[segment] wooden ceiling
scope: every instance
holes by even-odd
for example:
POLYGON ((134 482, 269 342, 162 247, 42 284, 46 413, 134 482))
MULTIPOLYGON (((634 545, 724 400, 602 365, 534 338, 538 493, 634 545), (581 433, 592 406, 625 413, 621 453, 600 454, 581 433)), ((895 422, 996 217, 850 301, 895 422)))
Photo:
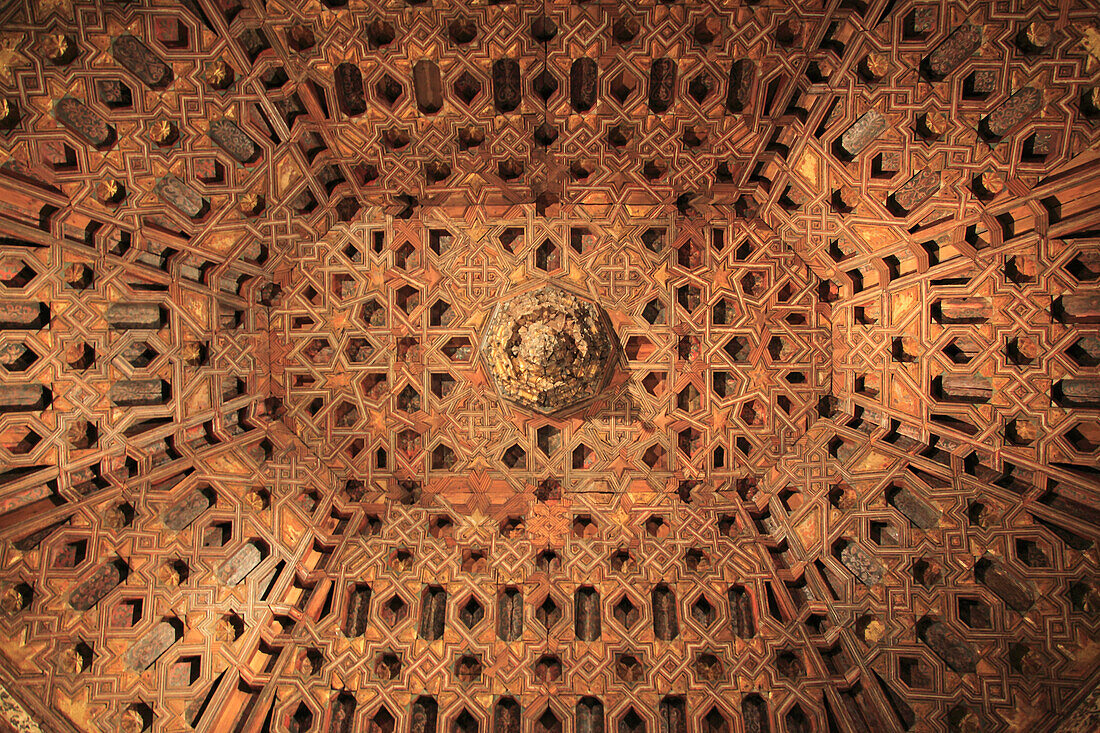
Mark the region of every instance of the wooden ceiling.
POLYGON ((1090 730, 1100 666, 1100 5, 1090 1, 533 2, 192 0, 13 0, 0 9, 0 677, 9 724, 45 731, 689 733, 1090 730), (495 307, 550 283, 602 307, 616 349, 603 388, 576 408, 547 414, 502 399, 481 348, 495 307))

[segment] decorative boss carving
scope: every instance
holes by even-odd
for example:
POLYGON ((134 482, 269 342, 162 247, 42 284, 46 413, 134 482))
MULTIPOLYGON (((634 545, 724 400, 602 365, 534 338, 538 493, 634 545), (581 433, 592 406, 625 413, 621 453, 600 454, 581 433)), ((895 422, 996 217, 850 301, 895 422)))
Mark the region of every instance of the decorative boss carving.
POLYGON ((535 291, 519 295, 497 306, 490 318, 483 342, 483 353, 501 395, 516 404, 545 413, 552 413, 581 404, 595 397, 605 386, 614 362, 615 339, 601 307, 549 284, 535 291))

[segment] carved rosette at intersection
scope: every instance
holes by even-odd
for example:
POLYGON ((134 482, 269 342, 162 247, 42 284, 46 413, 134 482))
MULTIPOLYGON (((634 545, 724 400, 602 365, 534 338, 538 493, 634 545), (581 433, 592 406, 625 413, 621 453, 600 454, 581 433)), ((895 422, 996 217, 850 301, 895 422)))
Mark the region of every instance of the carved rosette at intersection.
POLYGON ((547 414, 582 405, 598 395, 607 382, 615 361, 615 340, 602 307, 549 284, 537 290, 521 294, 497 305, 490 318, 482 344, 482 352, 500 395, 515 404, 547 414))

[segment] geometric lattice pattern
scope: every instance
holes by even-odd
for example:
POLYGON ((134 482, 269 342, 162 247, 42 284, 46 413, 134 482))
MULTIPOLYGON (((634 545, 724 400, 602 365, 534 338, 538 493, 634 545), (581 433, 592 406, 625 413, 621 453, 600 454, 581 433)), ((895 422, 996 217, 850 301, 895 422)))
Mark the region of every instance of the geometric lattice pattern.
POLYGON ((0 711, 19 730, 64 731, 762 732, 1094 730, 1100 695, 1100 7, 1093 1, 845 0, 831 3, 508 1, 17 0, 0 7, 0 711), (496 305, 551 284, 601 306, 617 343, 608 384, 579 410, 545 415, 501 399, 479 349, 496 305))

